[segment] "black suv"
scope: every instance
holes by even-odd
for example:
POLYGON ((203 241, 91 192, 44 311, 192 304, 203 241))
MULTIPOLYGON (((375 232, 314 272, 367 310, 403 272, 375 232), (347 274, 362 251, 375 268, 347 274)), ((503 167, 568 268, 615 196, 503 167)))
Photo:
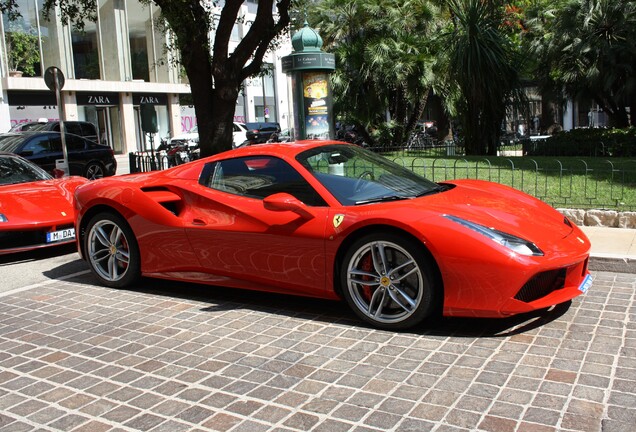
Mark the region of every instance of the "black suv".
MULTIPOLYGON (((95 125, 92 123, 84 121, 64 121, 65 132, 86 138, 97 143, 99 143, 98 137, 95 125)), ((31 122, 18 124, 10 129, 10 132, 41 131, 47 131, 60 132, 60 121, 39 122, 31 122)))
POLYGON ((273 122, 263 122, 259 123, 256 123, 246 123, 245 126, 247 130, 246 133, 246 138, 249 144, 255 144, 266 143, 273 133, 277 134, 281 132, 280 124, 273 122))

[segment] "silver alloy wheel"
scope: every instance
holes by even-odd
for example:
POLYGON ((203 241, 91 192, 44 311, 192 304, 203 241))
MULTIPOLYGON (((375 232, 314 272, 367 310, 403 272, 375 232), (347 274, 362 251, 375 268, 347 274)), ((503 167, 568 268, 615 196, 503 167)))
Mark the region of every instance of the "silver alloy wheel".
POLYGON ((421 269, 413 256, 405 249, 398 244, 386 241, 372 241, 362 245, 352 256, 347 266, 347 288, 354 303, 359 310, 373 321, 386 324, 394 324, 402 322, 412 316, 418 309, 423 297, 424 287, 424 280, 421 269))
POLYGON ((126 274, 129 268, 130 260, 130 255, 129 242, 121 228, 115 223, 109 220, 101 220, 94 224, 91 228, 87 236, 87 250, 89 262, 94 270, 99 276, 108 281, 113 282, 121 280, 126 274))
POLYGON ((90 179, 91 180, 102 178, 104 177, 104 171, 100 164, 94 163, 90 163, 86 170, 86 178, 90 179))

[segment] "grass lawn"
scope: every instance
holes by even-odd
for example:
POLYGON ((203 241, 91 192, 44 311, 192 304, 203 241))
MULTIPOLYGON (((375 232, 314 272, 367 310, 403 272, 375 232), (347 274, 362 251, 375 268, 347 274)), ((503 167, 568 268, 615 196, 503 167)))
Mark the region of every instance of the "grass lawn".
POLYGON ((636 160, 616 158, 609 159, 597 158, 559 157, 527 157, 441 156, 418 155, 417 152, 400 151, 383 154, 384 156, 436 182, 453 179, 481 179, 505 184, 524 191, 556 207, 589 209, 593 208, 623 211, 636 211, 636 160))

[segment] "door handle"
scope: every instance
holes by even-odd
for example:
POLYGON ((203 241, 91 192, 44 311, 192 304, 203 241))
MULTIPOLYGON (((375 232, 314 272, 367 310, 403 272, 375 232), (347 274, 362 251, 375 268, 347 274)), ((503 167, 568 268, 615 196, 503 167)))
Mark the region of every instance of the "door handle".
POLYGON ((201 220, 202 219, 195 218, 194 220, 193 218, 192 224, 198 226, 204 226, 206 225, 205 221, 201 220))

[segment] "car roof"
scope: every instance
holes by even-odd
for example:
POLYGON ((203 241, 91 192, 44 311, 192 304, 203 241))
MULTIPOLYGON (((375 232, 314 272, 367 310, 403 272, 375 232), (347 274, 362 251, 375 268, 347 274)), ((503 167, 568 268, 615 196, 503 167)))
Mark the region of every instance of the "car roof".
POLYGON ((245 146, 226 152, 219 154, 219 156, 223 154, 223 159, 230 157, 237 157, 261 155, 283 154, 292 157, 306 150, 327 145, 332 145, 351 146, 351 144, 342 141, 330 140, 302 140, 283 143, 268 143, 250 146, 245 146))
MULTIPOLYGON (((14 131, 10 132, 0 133, 0 137, 8 136, 21 137, 25 139, 35 136, 44 135, 50 136, 61 135, 61 132, 56 131, 44 130, 31 130, 29 131, 14 131)), ((84 141, 88 141, 92 145, 96 145, 100 147, 109 147, 106 145, 97 143, 97 142, 90 139, 90 137, 74 134, 69 132, 65 132, 65 136, 74 136, 80 138, 84 141)))

